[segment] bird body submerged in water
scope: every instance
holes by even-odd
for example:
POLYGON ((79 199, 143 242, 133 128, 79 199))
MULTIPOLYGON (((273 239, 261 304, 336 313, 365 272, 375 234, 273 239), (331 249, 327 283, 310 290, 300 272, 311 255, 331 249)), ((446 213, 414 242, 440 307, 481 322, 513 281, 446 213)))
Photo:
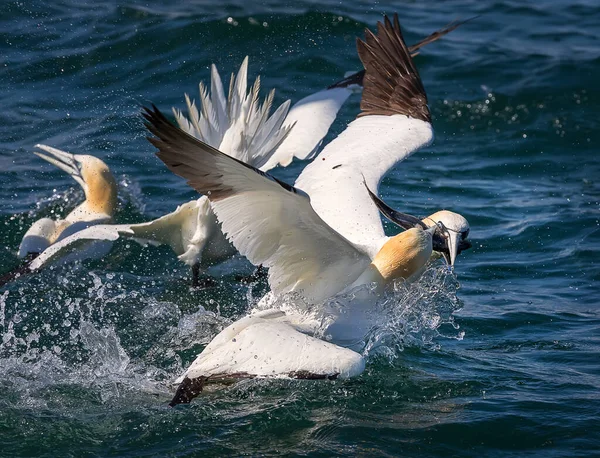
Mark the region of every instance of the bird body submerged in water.
MULTIPOLYGON (((458 252, 459 246, 449 247, 447 223, 452 225, 453 221, 439 221, 430 227, 414 217, 396 218, 395 222, 411 229, 391 238, 384 235, 378 208, 386 208, 372 193, 387 170, 416 150, 430 143, 433 137, 426 95, 395 16, 393 25, 386 16, 384 23, 379 23, 377 36, 366 30, 366 40, 357 42, 358 52, 365 69, 361 113, 336 140, 330 143, 302 173, 295 184, 304 184, 304 190, 288 185, 195 139, 173 125, 156 108, 145 111, 147 126, 154 136, 148 139, 160 150, 157 154, 173 172, 187 179, 190 186, 208 196, 225 233, 237 249, 254 264, 269 267, 269 285, 274 296, 293 293, 316 305, 335 295, 369 283, 383 287, 398 278, 410 278, 420 272, 434 249, 458 252)), ((306 334, 293 316, 274 310, 238 320, 214 339, 178 381, 181 385, 172 403, 184 402, 206 382, 241 376, 343 377, 357 375, 365 366, 360 354, 306 334), (261 341, 266 326, 276 332, 260 347, 238 344, 238 336, 245 343, 261 341), (297 359, 296 354, 308 355, 297 359)))

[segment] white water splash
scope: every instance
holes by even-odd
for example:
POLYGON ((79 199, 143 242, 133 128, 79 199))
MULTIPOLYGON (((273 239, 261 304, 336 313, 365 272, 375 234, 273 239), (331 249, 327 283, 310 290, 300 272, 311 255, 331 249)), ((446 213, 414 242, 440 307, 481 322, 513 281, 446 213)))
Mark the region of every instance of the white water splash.
POLYGON ((297 320, 308 333, 361 353, 366 356, 385 355, 390 361, 396 358, 407 346, 426 348, 430 350, 439 350, 438 338, 462 339, 464 333, 458 330, 459 326, 454 322, 453 313, 459 310, 462 306, 456 294, 459 286, 455 274, 445 266, 432 263, 418 281, 408 282, 402 280, 395 283, 393 290, 382 295, 373 285, 363 285, 354 289, 347 293, 338 295, 320 304, 309 304, 297 294, 291 293, 275 299, 268 295, 255 306, 255 311, 276 308, 303 318, 297 320), (448 335, 441 332, 441 328, 450 330, 448 335))

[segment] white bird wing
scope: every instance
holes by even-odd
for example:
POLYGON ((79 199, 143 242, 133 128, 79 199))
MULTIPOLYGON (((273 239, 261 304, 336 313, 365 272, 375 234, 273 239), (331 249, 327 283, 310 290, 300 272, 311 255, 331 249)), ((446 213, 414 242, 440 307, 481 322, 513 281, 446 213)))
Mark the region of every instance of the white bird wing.
POLYGON ((309 160, 314 156, 336 118, 338 112, 353 91, 346 86, 323 90, 305 97, 291 107, 283 126, 293 126, 290 132, 270 158, 262 170, 269 170, 278 165, 288 166, 295 157, 302 160, 309 160))
POLYGON ((176 210, 152 221, 136 224, 126 225, 128 231, 122 235, 130 236, 140 243, 147 243, 153 245, 160 245, 165 244, 169 245, 178 256, 184 254, 188 248, 188 244, 192 241, 196 232, 198 217, 199 212, 202 206, 199 199, 178 206, 176 210))
POLYGON ((208 254, 207 264, 223 261, 235 254, 235 250, 224 240, 214 214, 206 197, 179 205, 175 211, 149 222, 133 224, 96 224, 99 222, 78 222, 68 227, 54 244, 39 245, 29 234, 25 237, 20 250, 24 257, 28 252, 42 252, 30 265, 30 270, 36 270, 71 253, 79 252, 78 260, 96 258, 96 252, 108 250, 87 250, 96 241, 112 242, 121 237, 129 238, 143 245, 149 244, 156 246, 165 244, 170 246, 178 257, 189 266, 205 260, 201 250, 207 244, 217 244, 208 254), (43 246, 43 250, 33 251, 38 245, 43 246))
POLYGON ((170 246, 181 261, 190 266, 200 263, 205 266, 224 261, 234 255, 236 251, 225 238, 207 197, 203 196, 199 199, 188 202, 180 206, 174 211, 150 222, 128 225, 129 230, 121 234, 132 238, 140 243, 148 243, 154 245, 166 244, 170 246))
POLYGON ((409 50, 403 40, 396 14, 393 25, 386 16, 383 24, 379 22, 377 36, 367 29, 365 42, 358 40, 357 45, 359 56, 365 68, 364 86, 359 117, 354 121, 307 166, 294 184, 311 195, 311 202, 315 210, 324 221, 354 244, 361 246, 373 257, 379 249, 385 237, 378 209, 369 196, 367 188, 362 185, 363 180, 373 192, 377 192, 380 181, 390 168, 433 140, 433 133, 425 91, 409 50))
POLYGON ((158 109, 145 109, 146 126, 156 136, 148 138, 159 150, 157 156, 175 173, 187 179, 190 186, 209 197, 213 210, 222 224, 223 231, 242 255, 246 256, 254 265, 263 265, 269 268, 269 283, 275 294, 297 291, 310 300, 318 302, 338 292, 357 278, 369 264, 370 258, 329 227, 314 211, 306 194, 272 177, 201 142, 170 123, 158 109))
MULTIPOLYGON (((40 269, 52 261, 55 261, 78 251, 82 254, 76 258, 80 260, 85 259, 95 258, 93 250, 88 249, 91 243, 102 241, 112 242, 118 239, 121 231, 128 231, 127 225, 96 224, 78 231, 58 241, 47 248, 29 264, 29 270, 34 271, 40 269)), ((97 253, 106 254, 106 245, 98 245, 97 253)))

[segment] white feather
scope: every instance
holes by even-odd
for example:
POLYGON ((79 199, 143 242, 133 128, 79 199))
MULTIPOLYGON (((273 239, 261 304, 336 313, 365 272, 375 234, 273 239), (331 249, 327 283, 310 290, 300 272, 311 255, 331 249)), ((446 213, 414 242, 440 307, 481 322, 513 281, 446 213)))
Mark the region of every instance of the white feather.
POLYGON ((277 165, 288 166, 295 157, 302 160, 309 160, 314 156, 335 119, 339 110, 353 91, 348 88, 335 88, 323 90, 305 97, 292 106, 285 120, 284 126, 293 126, 291 131, 279 147, 272 155, 264 169, 269 170, 277 165))
POLYGON ((111 244, 102 242, 111 242, 119 238, 119 230, 127 230, 127 228, 116 225, 103 225, 101 224, 88 227, 72 234, 55 243, 46 249, 37 257, 28 266, 31 271, 37 270, 51 262, 62 260, 62 262, 98 258, 106 254, 111 249, 111 244))
POLYGON ((433 139, 433 131, 430 123, 402 115, 391 116, 367 116, 356 119, 313 160, 302 172, 296 181, 295 186, 302 189, 311 196, 311 204, 317 213, 326 223, 353 243, 363 248, 372 257, 378 252, 385 237, 378 209, 371 199, 363 182, 376 194, 382 178, 388 170, 420 148, 430 144, 433 139))
POLYGON ((306 372, 312 374, 336 376, 340 378, 348 378, 363 373, 365 362, 361 355, 353 351, 299 332, 289 320, 289 316, 277 311, 267 311, 259 314, 242 318, 232 324, 215 337, 185 372, 173 383, 180 384, 186 377, 193 379, 198 377, 225 374, 249 374, 260 377, 273 377, 292 376, 296 373, 306 372))
POLYGON ((197 264, 208 266, 224 261, 234 255, 236 251, 222 233, 206 196, 179 206, 175 211, 150 222, 135 224, 122 224, 116 225, 102 224, 82 226, 63 237, 40 255, 28 266, 32 270, 36 270, 51 262, 64 261, 65 256, 77 251, 78 257, 69 256, 69 260, 93 259, 104 255, 110 250, 110 245, 104 244, 96 251, 89 249, 83 250, 84 246, 92 246, 94 241, 112 242, 121 237, 130 238, 141 244, 162 245, 169 245, 180 260, 190 266, 197 264))
POLYGON ((301 291, 304 296, 316 302, 320 301, 338 292, 356 280, 371 261, 367 256, 332 229, 315 213, 307 196, 300 192, 290 192, 274 181, 258 174, 253 170, 235 163, 225 156, 216 159, 217 167, 213 172, 224 177, 224 186, 232 189, 231 196, 213 201, 212 206, 222 226, 223 230, 241 254, 247 257, 254 264, 269 267, 269 284, 276 295, 292 291, 301 291))
POLYGON ((228 97, 225 99, 221 78, 215 66, 211 66, 211 90, 209 94, 204 84, 200 83, 200 111, 194 102, 186 94, 186 102, 188 113, 187 119, 178 109, 173 109, 178 124, 186 132, 231 156, 257 167, 262 167, 277 149, 290 130, 291 126, 283 126, 289 111, 290 102, 286 101, 279 106, 272 115, 268 115, 273 99, 273 90, 268 94, 261 106, 258 100, 260 85, 260 77, 256 80, 253 86, 247 92, 248 56, 243 62, 236 76, 232 75, 228 97))

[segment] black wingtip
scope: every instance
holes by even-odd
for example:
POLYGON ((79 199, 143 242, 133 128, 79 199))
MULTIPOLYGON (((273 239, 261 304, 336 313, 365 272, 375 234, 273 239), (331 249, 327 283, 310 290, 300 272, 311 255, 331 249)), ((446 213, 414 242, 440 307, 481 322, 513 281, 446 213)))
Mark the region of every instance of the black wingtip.
POLYGON ((421 79, 412 59, 411 54, 403 38, 397 14, 394 14, 392 21, 386 14, 383 21, 378 22, 376 34, 368 29, 365 30, 365 39, 357 41, 357 49, 359 57, 366 71, 364 79, 364 88, 361 103, 361 112, 359 116, 381 115, 388 116, 399 114, 404 115, 427 122, 431 122, 431 117, 427 103, 427 97, 421 79))
POLYGON ((455 30, 459 27, 481 16, 477 15, 464 20, 454 20, 449 23, 444 27, 434 32, 418 42, 408 48, 414 58, 419 52, 417 51, 422 47, 438 40, 449 33, 455 30))
POLYGON ((186 377, 180 384, 176 391, 175 395, 169 404, 170 408, 180 404, 187 404, 189 403, 202 392, 206 381, 206 377, 200 377, 192 379, 186 377))
POLYGON ((5 273, 0 276, 0 288, 11 282, 20 278, 33 272, 29 267, 34 259, 38 257, 40 253, 29 253, 25 258, 22 264, 5 273))
MULTIPOLYGON (((432 33, 416 43, 408 47, 412 57, 419 55, 420 51, 419 50, 424 46, 434 42, 468 22, 481 16, 479 15, 463 20, 453 20, 444 27, 432 33)), ((363 69, 328 86, 327 89, 344 88, 353 85, 363 86, 363 81, 365 74, 365 70, 363 69)), ((393 15, 394 22, 393 26, 388 16, 384 16, 384 22, 388 28, 396 28, 401 32, 399 22, 398 15, 397 13, 393 15)), ((361 41, 358 37, 356 41, 361 41)), ((365 32, 370 29, 365 29, 365 32)))

